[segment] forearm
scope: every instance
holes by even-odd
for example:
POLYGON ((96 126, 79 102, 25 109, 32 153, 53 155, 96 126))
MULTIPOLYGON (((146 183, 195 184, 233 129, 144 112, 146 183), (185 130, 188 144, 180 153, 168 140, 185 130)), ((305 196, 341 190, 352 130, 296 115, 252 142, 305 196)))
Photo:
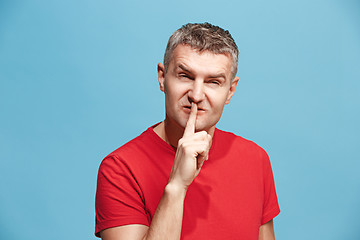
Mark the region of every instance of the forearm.
POLYGON ((176 186, 175 184, 169 184, 165 187, 163 195, 159 203, 154 215, 150 226, 144 240, 148 240, 175 239, 180 239, 182 223, 183 215, 184 202, 186 191, 184 188, 176 186))

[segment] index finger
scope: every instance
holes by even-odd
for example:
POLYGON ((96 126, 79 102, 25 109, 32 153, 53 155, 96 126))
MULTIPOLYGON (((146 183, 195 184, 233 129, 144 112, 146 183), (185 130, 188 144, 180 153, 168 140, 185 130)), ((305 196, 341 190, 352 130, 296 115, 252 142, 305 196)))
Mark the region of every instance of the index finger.
POLYGON ((191 111, 185 128, 183 136, 185 136, 183 137, 189 136, 195 133, 195 125, 197 114, 197 105, 193 103, 192 103, 191 107, 191 111))

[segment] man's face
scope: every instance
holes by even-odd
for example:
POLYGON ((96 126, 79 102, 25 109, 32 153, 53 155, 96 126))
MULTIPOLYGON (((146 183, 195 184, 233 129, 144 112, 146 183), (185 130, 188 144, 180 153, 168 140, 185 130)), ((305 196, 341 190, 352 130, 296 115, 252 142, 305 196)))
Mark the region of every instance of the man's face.
POLYGON ((179 45, 174 49, 166 74, 163 64, 158 64, 158 71, 160 88, 165 94, 166 119, 172 124, 176 125, 184 129, 188 119, 192 101, 197 105, 198 110, 196 122, 196 131, 208 131, 216 125, 220 118, 223 111, 224 105, 229 103, 233 95, 238 81, 238 77, 232 79, 231 66, 232 68, 232 60, 229 54, 215 54, 209 51, 199 52, 187 45, 179 45))

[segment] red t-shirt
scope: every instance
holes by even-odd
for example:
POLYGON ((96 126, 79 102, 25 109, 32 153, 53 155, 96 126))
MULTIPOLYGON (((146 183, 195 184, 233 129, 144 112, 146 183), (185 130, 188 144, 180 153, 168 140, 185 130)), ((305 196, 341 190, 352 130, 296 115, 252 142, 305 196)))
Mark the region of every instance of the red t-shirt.
MULTIPOLYGON (((254 143, 236 135, 216 129, 213 138, 212 146, 209 152, 209 159, 204 164, 200 172, 188 189, 185 201, 181 239, 236 239, 257 240, 260 226, 272 219, 280 213, 270 162, 268 156, 264 150, 254 143)), ((96 199, 96 237, 100 231, 107 228, 131 224, 141 224, 149 226, 169 177, 175 155, 174 149, 159 137, 151 127, 139 136, 108 155, 100 165, 98 176, 96 199)))

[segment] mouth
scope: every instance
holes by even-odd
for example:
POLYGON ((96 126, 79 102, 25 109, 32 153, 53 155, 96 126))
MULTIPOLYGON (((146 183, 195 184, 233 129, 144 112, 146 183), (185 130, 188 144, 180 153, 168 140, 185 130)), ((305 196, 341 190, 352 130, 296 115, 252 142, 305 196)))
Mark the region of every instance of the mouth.
MULTIPOLYGON (((191 111, 191 105, 189 106, 183 106, 185 109, 191 111)), ((198 112, 204 112, 205 110, 205 109, 198 107, 197 111, 198 109, 198 112)))

